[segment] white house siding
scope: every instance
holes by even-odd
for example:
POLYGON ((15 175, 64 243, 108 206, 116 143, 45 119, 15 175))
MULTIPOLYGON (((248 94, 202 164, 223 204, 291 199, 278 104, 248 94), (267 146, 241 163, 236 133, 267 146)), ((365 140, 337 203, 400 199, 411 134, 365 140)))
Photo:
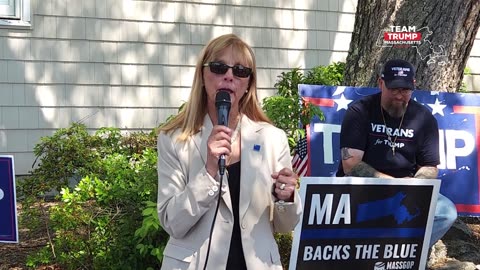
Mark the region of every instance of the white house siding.
MULTIPOLYGON (((176 113, 178 106, 188 98, 197 56, 202 47, 212 38, 225 33, 235 33, 252 45, 257 57, 259 94, 261 98, 275 94, 274 85, 280 73, 298 67, 309 69, 318 65, 326 65, 334 61, 344 61, 347 54, 355 17, 356 0, 204 0, 190 1, 114 0, 34 0, 31 7, 33 20, 32 29, 24 30, 0 28, 0 154, 14 154, 17 175, 28 174, 34 160, 32 149, 42 136, 50 135, 57 129, 78 121, 85 123, 92 131, 103 126, 118 127, 125 131, 150 130, 160 124, 170 115, 176 113)), ((480 90, 480 66, 480 41, 477 40, 468 65, 477 77, 469 82, 472 88, 480 90)))

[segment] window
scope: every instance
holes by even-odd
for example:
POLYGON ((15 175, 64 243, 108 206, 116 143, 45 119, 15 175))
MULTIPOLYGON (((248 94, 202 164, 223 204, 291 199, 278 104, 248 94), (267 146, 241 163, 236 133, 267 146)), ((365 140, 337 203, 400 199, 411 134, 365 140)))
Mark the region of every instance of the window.
POLYGON ((13 0, 0 0, 0 14, 1 14, 6 17, 14 17, 15 15, 15 1, 13 0))
POLYGON ((27 28, 31 27, 30 0, 0 0, 0 27, 17 28, 27 28))

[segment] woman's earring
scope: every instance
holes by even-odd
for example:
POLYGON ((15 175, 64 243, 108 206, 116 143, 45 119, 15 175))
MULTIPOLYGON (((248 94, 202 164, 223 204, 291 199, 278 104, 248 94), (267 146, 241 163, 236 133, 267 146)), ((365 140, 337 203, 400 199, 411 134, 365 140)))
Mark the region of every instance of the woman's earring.
POLYGON ((248 89, 244 92, 247 93, 248 93, 248 89))

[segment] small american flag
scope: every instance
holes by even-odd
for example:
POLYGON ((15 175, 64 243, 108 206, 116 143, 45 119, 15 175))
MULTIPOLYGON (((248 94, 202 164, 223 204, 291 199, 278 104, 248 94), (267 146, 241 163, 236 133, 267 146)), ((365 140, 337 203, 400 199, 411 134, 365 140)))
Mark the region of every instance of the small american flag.
POLYGON ((299 177, 306 176, 307 176, 308 168, 307 137, 306 139, 306 136, 299 140, 295 148, 295 153, 292 161, 292 165, 294 170, 298 175, 299 177))

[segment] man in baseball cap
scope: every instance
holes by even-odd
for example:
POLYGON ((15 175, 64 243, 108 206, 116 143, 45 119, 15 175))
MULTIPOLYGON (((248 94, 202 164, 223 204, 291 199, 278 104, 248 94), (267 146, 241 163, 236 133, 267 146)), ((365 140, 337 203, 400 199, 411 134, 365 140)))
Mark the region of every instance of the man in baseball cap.
MULTIPOLYGON (((438 165, 440 164, 438 124, 431 111, 425 106, 411 98, 415 87, 415 68, 407 61, 395 59, 385 63, 380 77, 378 81, 380 92, 372 95, 366 96, 351 103, 344 115, 342 122, 340 136, 340 150, 341 160, 336 176, 343 176, 387 178, 395 178, 407 180, 408 178, 431 179, 438 179, 438 165)), ((456 220, 457 214, 455 205, 445 196, 438 194, 432 230, 430 237, 430 247, 442 238, 456 220)))

